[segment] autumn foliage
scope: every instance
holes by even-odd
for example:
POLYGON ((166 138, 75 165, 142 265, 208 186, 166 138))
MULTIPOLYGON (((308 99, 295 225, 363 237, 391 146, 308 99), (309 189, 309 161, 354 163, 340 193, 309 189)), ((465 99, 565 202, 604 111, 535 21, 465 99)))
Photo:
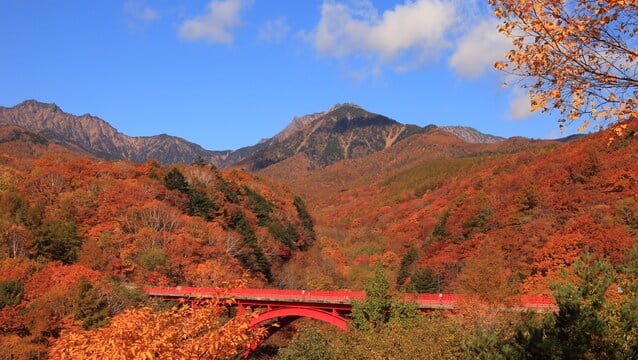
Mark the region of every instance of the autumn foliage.
POLYGON ((222 322, 222 318, 227 310, 223 303, 217 300, 200 303, 195 308, 184 304, 165 311, 155 311, 148 307, 128 309, 112 318, 107 326, 93 331, 77 329, 67 330, 55 341, 48 352, 51 359, 172 359, 224 359, 235 358, 247 351, 254 342, 265 336, 265 328, 250 328, 249 323, 252 315, 247 312, 222 322))
MULTIPOLYGON (((375 265, 383 265, 395 280, 393 284, 408 289, 419 287, 424 291, 463 292, 482 292, 489 298, 503 298, 517 293, 550 294, 549 285, 557 279, 561 269, 568 267, 587 249, 595 256, 621 263, 627 249, 634 245, 638 229, 637 214, 638 169, 634 156, 636 150, 636 121, 629 121, 623 136, 608 146, 609 131, 600 132, 566 144, 557 142, 511 139, 470 156, 444 159, 430 159, 381 181, 369 180, 364 176, 349 179, 352 188, 344 190, 334 189, 332 193, 311 183, 296 186, 314 207, 319 236, 315 248, 309 251, 316 258, 297 257, 316 278, 329 273, 330 282, 322 282, 327 287, 362 287, 375 265)), ((325 173, 334 174, 334 169, 326 168, 325 173)), ((287 264, 283 270, 293 269, 293 264, 287 264)))
MULTIPOLYGON (((288 192, 282 185, 235 170, 224 171, 200 164, 163 167, 152 161, 145 164, 100 161, 69 154, 45 154, 29 163, 0 165, 0 339, 13 342, 15 346, 0 348, 0 357, 25 358, 43 356, 50 341, 74 325, 87 330, 104 326, 109 318, 143 301, 142 289, 145 284, 164 285, 224 286, 248 273, 251 285, 262 286, 275 278, 280 269, 294 253, 308 249, 315 237, 312 222, 302 200, 288 192)), ((153 317, 160 316, 149 310, 127 310, 128 316, 153 317)), ((171 317, 186 316, 181 309, 171 317)))
POLYGON ((579 121, 583 129, 588 128, 589 119, 612 121, 625 120, 636 112, 638 104, 636 89, 638 85, 638 48, 634 40, 638 33, 638 4, 632 0, 489 0, 496 16, 504 22, 498 29, 512 40, 513 49, 506 54, 507 60, 496 62, 496 68, 521 76, 530 81, 525 86, 529 88, 533 110, 549 111, 554 108, 564 115, 563 121, 579 121))

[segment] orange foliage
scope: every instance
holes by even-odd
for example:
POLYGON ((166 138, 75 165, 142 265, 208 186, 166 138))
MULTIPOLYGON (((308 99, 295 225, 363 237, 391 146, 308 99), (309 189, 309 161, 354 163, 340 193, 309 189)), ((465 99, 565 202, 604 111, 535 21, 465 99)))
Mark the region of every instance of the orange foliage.
POLYGON ((63 332, 50 348, 49 355, 51 359, 102 359, 106 358, 129 359, 226 359, 238 356, 248 350, 253 343, 267 334, 264 328, 249 328, 249 322, 252 315, 247 312, 222 323, 220 319, 226 310, 225 306, 220 305, 215 301, 210 301, 193 308, 182 305, 163 312, 156 312, 147 307, 126 310, 114 317, 106 327, 91 331, 82 330, 77 328, 63 332))
POLYGON ((490 0, 495 15, 503 21, 498 30, 511 39, 513 49, 506 54, 507 61, 495 63, 495 67, 531 79, 530 92, 533 110, 549 111, 554 108, 566 117, 562 121, 581 121, 581 129, 587 129, 590 119, 623 120, 637 110, 638 102, 634 91, 638 83, 636 68, 637 52, 633 40, 638 32, 638 4, 633 0, 577 0, 573 1, 535 0, 490 0))
MULTIPOLYGON (((493 242, 504 260, 499 269, 512 283, 512 288, 531 293, 547 293, 549 284, 559 269, 570 264, 587 248, 594 256, 607 258, 614 262, 621 261, 624 253, 634 242, 638 227, 637 207, 638 191, 638 165, 636 161, 638 121, 628 122, 624 130, 625 138, 607 146, 609 132, 602 132, 564 144, 528 140, 529 146, 522 140, 512 139, 500 146, 513 154, 499 154, 470 158, 467 165, 441 182, 431 183, 436 173, 427 172, 431 164, 442 167, 436 171, 446 172, 444 163, 427 160, 421 166, 392 177, 393 181, 365 182, 368 174, 364 173, 357 177, 346 171, 348 184, 363 183, 348 189, 333 188, 330 194, 325 187, 317 188, 301 180, 292 187, 303 190, 316 212, 317 226, 325 233, 338 240, 329 246, 340 248, 335 252, 345 255, 350 274, 363 273, 386 252, 393 252, 400 260, 410 248, 420 249, 419 266, 432 269, 442 276, 443 291, 458 291, 459 275, 475 277, 478 270, 462 269, 463 262, 479 258, 486 238, 493 242), (397 197, 390 197, 407 184, 419 184, 420 180, 430 187, 423 193, 407 193, 415 187, 410 187, 397 197)), ((337 177, 336 165, 323 170, 318 170, 308 179, 316 179, 329 175, 337 177)))

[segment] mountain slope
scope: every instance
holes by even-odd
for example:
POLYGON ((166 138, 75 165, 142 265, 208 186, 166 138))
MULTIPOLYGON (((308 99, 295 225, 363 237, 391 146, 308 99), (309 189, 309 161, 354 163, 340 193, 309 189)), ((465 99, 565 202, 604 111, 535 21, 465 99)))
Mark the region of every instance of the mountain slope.
MULTIPOLYGON (((475 283, 491 283, 490 274, 503 274, 504 281, 489 290, 502 295, 518 292, 539 294, 549 292, 547 285, 557 280, 560 269, 567 267, 585 250, 597 258, 607 258, 614 262, 622 261, 625 251, 638 241, 638 164, 636 160, 638 124, 635 119, 627 128, 622 138, 616 138, 609 146, 610 131, 605 131, 565 143, 515 138, 493 144, 467 144, 456 148, 461 156, 437 156, 435 151, 417 153, 415 144, 404 149, 422 160, 414 162, 401 152, 392 156, 384 153, 398 150, 398 146, 366 157, 366 164, 349 161, 318 170, 292 184, 291 189, 305 195, 309 206, 314 211, 321 247, 332 250, 314 262, 320 266, 307 268, 313 264, 307 261, 302 268, 307 271, 320 273, 321 269, 343 269, 341 277, 335 280, 337 286, 356 287, 361 285, 370 269, 379 263, 404 272, 398 285, 408 285, 412 275, 430 274, 441 291, 471 292, 475 283), (407 162, 389 174, 383 165, 388 158, 407 162), (400 270, 406 256, 415 259, 410 266, 400 270), (381 175, 373 173, 376 164, 381 175)), ((401 145, 432 135, 433 133, 408 138, 401 145)), ((439 154, 445 147, 442 136, 437 143, 439 154)), ((269 176, 276 167, 262 171, 269 176)), ((449 142, 450 149, 461 144, 449 142)))
POLYGON ((497 136, 490 135, 482 133, 470 127, 460 126, 444 126, 440 128, 452 134, 469 143, 480 143, 484 144, 489 143, 494 143, 505 140, 505 138, 497 136))
MULTIPOLYGON (((164 164, 175 163, 192 163, 200 158, 219 167, 238 166, 251 171, 259 170, 301 154, 307 161, 307 168, 320 168, 344 160, 361 158, 373 153, 386 149, 415 134, 426 132, 436 127, 432 125, 424 127, 403 124, 382 115, 371 113, 354 104, 337 104, 326 111, 294 118, 288 126, 272 138, 265 139, 256 144, 233 151, 212 151, 180 138, 164 134, 145 137, 131 137, 119 132, 104 120, 87 114, 79 116, 66 113, 54 104, 47 104, 32 100, 27 100, 11 108, 0 107, 0 125, 17 126, 59 144, 67 144, 93 156, 114 160, 119 159, 141 163, 154 159, 164 164)), ((503 138, 483 134, 471 128, 454 126, 441 128, 468 143, 495 143, 503 138)))
POLYGON ((237 165, 252 171, 262 169, 285 160, 299 154, 303 154, 308 160, 308 167, 313 168, 326 166, 342 160, 360 158, 375 152, 385 149, 414 134, 428 130, 414 125, 405 125, 381 115, 371 113, 354 104, 339 104, 326 111, 294 119, 290 125, 274 137, 266 141, 253 153, 241 160, 237 165))
POLYGON ((206 150, 200 146, 180 138, 163 134, 158 136, 140 137, 130 137, 119 132, 105 121, 87 114, 80 116, 76 116, 63 112, 56 104, 45 104, 30 99, 11 108, 0 107, 0 124, 18 126, 55 141, 72 144, 87 152, 106 159, 122 159, 140 163, 150 159, 154 159, 164 164, 181 162, 190 163, 200 157, 213 162, 228 152, 217 152, 206 150))

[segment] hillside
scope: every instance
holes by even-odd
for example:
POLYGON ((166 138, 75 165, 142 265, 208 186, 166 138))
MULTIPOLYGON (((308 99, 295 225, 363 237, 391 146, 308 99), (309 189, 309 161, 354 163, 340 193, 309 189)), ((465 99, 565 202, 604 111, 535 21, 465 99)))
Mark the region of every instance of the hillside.
POLYGON ((636 242, 638 234, 638 173, 636 129, 635 120, 626 136, 608 146, 609 133, 603 132, 591 135, 567 143, 538 141, 516 138, 490 145, 467 145, 448 138, 446 147, 441 146, 444 138, 439 135, 438 151, 417 152, 405 142, 407 152, 388 154, 381 152, 356 161, 337 164, 302 176, 291 175, 300 169, 266 169, 263 174, 282 178, 308 199, 308 206, 316 215, 319 238, 314 260, 304 256, 290 263, 286 271, 298 271, 302 268, 311 273, 329 273, 327 287, 360 287, 376 264, 383 264, 398 286, 410 287, 412 276, 428 276, 437 287, 428 291, 497 293, 503 296, 518 292, 540 294, 549 292, 549 284, 556 280, 560 269, 567 267, 584 251, 615 262, 623 261, 625 251, 636 242), (395 172, 388 171, 390 159, 407 162, 395 172), (489 274, 502 274, 498 280, 489 274), (414 154, 416 159, 409 160, 408 154, 414 154))
POLYGON ((92 328, 103 325, 107 317, 145 301, 140 289, 147 284, 166 285, 220 286, 243 279, 253 286, 275 286, 280 283, 280 269, 295 253, 307 251, 315 240, 313 224, 303 202, 277 183, 236 170, 222 170, 202 165, 164 167, 153 161, 142 164, 119 161, 97 160, 73 153, 50 152, 45 138, 14 128, 0 128, 0 150, 5 139, 11 139, 12 144, 36 144, 45 150, 43 156, 37 156, 41 148, 35 147, 30 154, 1 154, 0 171, 0 259, 0 344, 9 344, 0 354, 13 354, 9 358, 42 358, 50 341, 58 336, 61 330, 82 326, 92 328))
MULTIPOLYGON (((495 154, 504 154, 551 146, 558 146, 561 142, 529 139, 517 137, 490 143, 472 143, 465 141, 444 128, 431 127, 423 132, 413 135, 390 147, 361 158, 344 160, 322 168, 313 168, 304 154, 300 154, 259 171, 256 173, 283 181, 291 187, 292 191, 321 205, 329 204, 335 195, 345 190, 357 187, 374 185, 402 171, 406 171, 427 161, 438 159, 442 161, 462 157, 495 154)), ((481 134, 475 131, 471 134, 481 134)))
POLYGON ((126 160, 141 163, 153 158, 163 164, 178 163, 191 163, 200 157, 211 162, 217 162, 219 158, 226 155, 228 151, 213 151, 205 150, 200 146, 180 138, 164 134, 155 136, 143 137, 130 137, 119 132, 105 121, 101 119, 88 114, 77 116, 66 113, 54 104, 46 104, 31 100, 27 100, 11 108, 0 107, 0 125, 8 125, 17 126, 59 143, 79 148, 83 151, 105 159, 116 160, 126 160))
POLYGON ((23 169, 29 168, 35 160, 45 154, 54 154, 72 156, 90 156, 90 154, 71 144, 54 141, 43 136, 15 126, 0 126, 0 155, 2 159, 0 163, 4 165, 9 165, 23 169))

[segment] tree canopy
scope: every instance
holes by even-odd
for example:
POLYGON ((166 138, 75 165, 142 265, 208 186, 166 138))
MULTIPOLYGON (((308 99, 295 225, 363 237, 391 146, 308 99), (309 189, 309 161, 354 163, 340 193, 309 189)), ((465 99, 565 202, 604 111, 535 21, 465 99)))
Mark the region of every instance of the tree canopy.
POLYGON ((532 79, 531 83, 525 85, 530 91, 532 110, 550 111, 557 110, 563 115, 560 123, 580 121, 580 129, 588 128, 591 119, 604 122, 626 119, 636 112, 638 101, 638 42, 636 38, 638 31, 638 3, 633 0, 489 0, 496 16, 504 22, 499 27, 500 32, 511 38, 513 47, 506 55, 506 61, 495 62, 495 67, 512 74, 532 79))

